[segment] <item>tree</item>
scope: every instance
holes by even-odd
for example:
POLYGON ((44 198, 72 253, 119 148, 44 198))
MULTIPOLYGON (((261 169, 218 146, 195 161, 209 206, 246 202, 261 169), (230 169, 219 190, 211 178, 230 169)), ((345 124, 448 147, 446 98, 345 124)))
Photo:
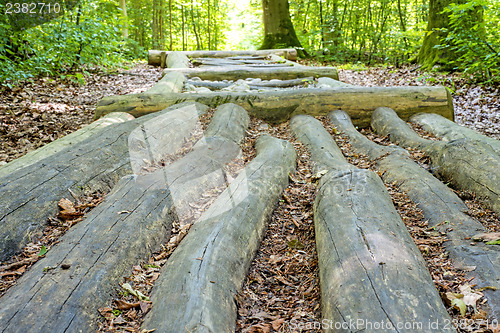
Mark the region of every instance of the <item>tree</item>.
MULTIPOLYGON (((449 11, 445 9, 452 4, 463 4, 467 2, 466 0, 460 0, 456 1, 450 0, 430 0, 429 5, 429 11, 427 33, 424 38, 422 45, 417 57, 417 62, 423 65, 424 67, 429 68, 437 64, 445 66, 450 63, 450 60, 453 60, 461 56, 455 52, 453 47, 435 47, 441 45, 446 38, 450 29, 449 11)), ((474 18, 474 22, 466 22, 471 26, 483 19, 481 6, 476 8, 477 14, 474 18)))
POLYGON ((288 0, 262 0, 263 13, 264 31, 265 36, 262 45, 259 49, 267 49, 293 47, 298 48, 299 55, 303 56, 308 54, 303 48, 297 36, 290 17, 288 0))

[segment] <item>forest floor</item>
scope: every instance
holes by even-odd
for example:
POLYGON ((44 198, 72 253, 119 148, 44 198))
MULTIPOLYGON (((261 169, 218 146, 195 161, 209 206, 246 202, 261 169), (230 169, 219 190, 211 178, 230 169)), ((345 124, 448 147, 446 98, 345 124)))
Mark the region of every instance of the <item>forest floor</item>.
MULTIPOLYGON (((312 206, 316 185, 313 179, 308 153, 301 144, 293 138, 287 124, 266 128, 259 119, 253 119, 247 140, 248 146, 252 147, 258 132, 264 130, 275 136, 291 141, 298 152, 298 169, 273 215, 267 232, 241 292, 237 295, 238 309, 237 332, 298 332, 297 326, 320 321, 320 309, 317 258, 315 250, 312 206)), ((0 91, 0 163, 6 163, 54 140, 75 131, 92 121, 96 105, 102 97, 108 95, 138 93, 148 89, 160 79, 161 69, 139 63, 130 69, 111 74, 90 74, 84 86, 68 80, 41 79, 19 88, 0 91)), ((370 68, 366 70, 339 70, 341 81, 366 86, 435 85, 443 84, 453 89, 456 121, 492 137, 500 139, 500 95, 498 89, 467 84, 466 80, 454 75, 428 74, 414 67, 398 68, 370 68)), ((445 238, 441 235, 429 235, 426 224, 417 206, 395 187, 387 185, 395 206, 423 254, 439 292, 456 291, 468 282, 461 271, 454 270, 449 260, 443 255, 445 238)), ((138 310, 130 306, 132 299, 121 299, 99 310, 107 320, 102 322, 101 331, 117 331, 127 328, 138 332, 142 312, 148 312, 148 307, 138 310), (122 314, 116 318, 110 314, 117 309, 122 314)), ((470 207, 470 213, 477 218, 491 231, 499 231, 498 217, 483 207, 467 193, 459 193, 470 207)), ((371 164, 361 156, 352 153, 348 142, 336 135, 337 142, 350 162, 361 168, 370 168, 371 164)), ((158 278, 155 261, 134 266, 132 275, 148 275, 154 279, 158 278)), ((386 138, 378 137, 368 130, 364 133, 379 144, 387 143, 386 138)), ((24 258, 37 257, 38 249, 28 248, 24 258)), ((490 332, 469 326, 459 332, 490 332)), ((0 275, 8 277, 10 282, 3 288, 8 288, 18 277, 9 275, 0 275)), ((244 151, 246 159, 250 160, 254 153, 251 148, 244 151)), ((421 163, 427 163, 417 152, 412 156, 421 163)), ((448 309, 455 319, 460 320, 456 310, 448 309)), ((155 256, 161 261, 168 255, 159 253, 155 256)), ((152 286, 146 283, 143 292, 148 293, 152 286)), ((467 319, 475 318, 473 313, 468 313, 467 319)), ((92 202, 98 204, 99 198, 92 198, 92 202)), ((308 332, 321 332, 312 327, 308 332)), ((326 121, 322 119, 328 129, 332 130, 326 121)), ((3 289, 0 280, 0 296, 3 289)))

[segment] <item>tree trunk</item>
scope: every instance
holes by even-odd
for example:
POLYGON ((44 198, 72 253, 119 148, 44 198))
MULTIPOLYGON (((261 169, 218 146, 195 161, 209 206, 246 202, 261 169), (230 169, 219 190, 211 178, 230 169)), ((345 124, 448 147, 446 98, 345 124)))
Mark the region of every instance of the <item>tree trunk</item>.
POLYGON ((303 49, 299 40, 298 39, 290 17, 288 0, 262 0, 264 29, 264 39, 260 49, 269 49, 278 48, 297 47, 299 56, 307 56, 307 52, 303 49))
POLYGON ((294 171, 296 155, 292 145, 288 142, 265 135, 256 140, 257 155, 194 225, 167 262, 162 274, 155 285, 152 295, 154 306, 146 316, 143 326, 146 330, 155 329, 160 332, 234 332, 237 311, 234 299, 245 279, 252 260, 256 253, 267 226, 268 220, 284 189, 288 185, 288 174, 294 171))
MULTIPOLYGON (((129 146, 129 134, 137 127, 149 120, 161 116, 186 105, 175 106, 157 114, 109 126, 76 145, 72 145, 29 166, 15 171, 0 178, 0 206, 2 210, 0 214, 0 262, 5 260, 22 249, 29 240, 38 237, 48 217, 53 216, 57 213, 57 202, 62 198, 70 198, 73 194, 79 196, 89 192, 99 191, 106 193, 110 191, 120 178, 132 171, 130 163, 129 146)), ((200 113, 206 110, 206 106, 196 106, 200 113)))
POLYGON ((124 25, 122 29, 122 37, 124 38, 128 38, 129 33, 128 28, 128 20, 126 4, 126 0, 120 0, 120 8, 121 8, 124 21, 124 25))
POLYGON ((216 92, 191 94, 187 93, 154 95, 140 94, 104 97, 99 103, 96 109, 95 117, 98 118, 108 113, 120 110, 125 111, 137 117, 162 110, 167 107, 180 102, 189 101, 196 101, 212 107, 228 102, 234 103, 243 107, 252 115, 273 123, 285 122, 293 115, 302 113, 317 116, 325 115, 332 110, 341 108, 350 114, 357 126, 368 127, 373 109, 381 105, 393 107, 404 120, 416 113, 425 112, 439 113, 448 118, 453 119, 453 107, 447 90, 443 87, 354 87, 331 89, 308 89, 261 92, 228 92, 222 91, 216 92))
MULTIPOLYGON (((205 137, 206 144, 196 144, 193 151, 170 165, 150 173, 124 177, 109 196, 80 223, 70 230, 54 248, 50 249, 45 258, 36 263, 23 277, 18 284, 10 289, 0 300, 0 331, 19 332, 84 332, 95 331, 99 315, 96 309, 110 301, 114 290, 133 265, 157 250, 169 239, 172 224, 180 210, 174 192, 192 194, 186 204, 195 202, 215 187, 225 183, 222 167, 240 154, 239 147, 233 139, 241 143, 250 120, 245 111, 235 105, 222 107, 223 116, 217 116, 218 109, 206 133, 211 132, 217 136, 205 137), (47 274, 44 273, 44 267, 56 267, 47 274), (61 269, 62 264, 72 265, 69 269, 61 269)), ((161 130, 158 123, 143 124, 148 127, 155 126, 161 130)), ((289 173, 283 173, 286 180, 289 173)), ((161 143, 168 145, 168 140, 161 143)))
POLYGON ((84 127, 79 130, 54 141, 42 147, 8 163, 4 166, 0 166, 0 178, 7 176, 17 170, 32 165, 56 153, 69 147, 73 146, 98 133, 101 129, 111 125, 135 119, 132 115, 122 112, 113 112, 98 120, 84 127))
POLYGON ((434 141, 421 138, 404 121, 400 119, 394 111, 388 108, 378 108, 373 112, 371 126, 381 135, 388 135, 391 141, 409 147, 422 149, 430 157, 435 172, 443 179, 459 189, 473 191, 479 197, 484 199, 487 206, 500 215, 500 171, 500 156, 488 145, 481 142, 465 138, 448 142, 434 141))
POLYGON ((466 138, 481 141, 488 145, 500 155, 500 141, 486 136, 466 127, 457 124, 439 115, 430 113, 424 113, 420 114, 416 114, 410 118, 410 122, 420 125, 425 130, 447 141, 449 141, 466 138))
POLYGON ((379 177, 372 171, 356 168, 345 161, 340 150, 318 120, 308 116, 301 115, 293 118, 290 123, 293 133, 311 150, 311 159, 327 172, 321 177, 318 191, 314 204, 314 218, 320 280, 323 322, 346 324, 349 329, 340 330, 334 325, 327 326, 324 332, 359 331, 375 332, 368 322, 391 323, 395 325, 386 331, 402 332, 401 328, 396 329, 396 323, 414 322, 421 319, 422 331, 429 332, 456 332, 452 324, 445 327, 451 320, 434 285, 421 254, 415 245, 403 222, 394 208, 391 198, 379 177), (439 323, 438 327, 432 328, 428 327, 428 321, 439 323), (355 328, 348 325, 355 322, 355 328))
MULTIPOLYGON (((297 60, 297 51, 294 49, 271 49, 269 50, 243 51, 182 51, 182 53, 191 58, 225 58, 238 56, 255 57, 261 57, 266 56, 271 54, 275 54, 289 60, 297 60)), ((161 56, 164 52, 168 57, 169 51, 149 50, 148 53, 148 65, 159 66, 161 63, 161 56)))
MULTIPOLYGON (((486 232, 485 227, 467 214, 468 208, 450 188, 434 177, 426 170, 413 161, 405 150, 398 148, 381 146, 368 139, 356 130, 352 124, 348 115, 342 111, 334 111, 329 114, 330 120, 337 130, 348 137, 352 148, 356 153, 365 155, 374 162, 379 173, 386 184, 397 184, 421 210, 430 227, 446 235, 448 241, 444 243, 446 248, 452 259, 455 267, 467 271, 468 266, 476 268, 467 274, 474 282, 478 288, 490 286, 500 288, 500 270, 494 263, 500 262, 500 246, 489 246, 482 243, 470 243, 470 237, 480 232, 486 232)), ((492 290, 485 290, 485 292, 492 317, 497 318, 500 314, 500 294, 492 290)))

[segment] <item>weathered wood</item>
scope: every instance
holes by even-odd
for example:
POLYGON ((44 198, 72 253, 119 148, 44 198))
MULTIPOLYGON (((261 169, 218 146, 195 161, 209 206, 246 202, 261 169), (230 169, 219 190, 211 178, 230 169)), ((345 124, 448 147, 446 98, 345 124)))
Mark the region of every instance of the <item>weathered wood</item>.
POLYGON ((110 195, 81 222, 62 237, 61 242, 50 250, 44 259, 35 264, 0 300, 0 331, 17 332, 84 332, 95 331, 99 315, 96 309, 110 301, 114 290, 133 265, 147 257, 153 250, 157 249, 169 239, 171 226, 180 210, 175 198, 176 191, 185 196, 185 192, 191 193, 190 202, 194 202, 210 189, 224 183, 224 176, 220 169, 240 153, 240 149, 233 139, 240 142, 243 138, 249 118, 245 111, 239 107, 221 108, 222 112, 213 121, 222 123, 212 124, 211 132, 217 136, 206 137, 204 142, 184 157, 165 167, 148 174, 129 176, 122 178, 110 195), (47 274, 43 273, 44 267, 56 267, 47 274), (62 264, 71 265, 70 269, 61 269, 62 264))
POLYGON ((317 77, 329 77, 338 80, 338 71, 333 67, 305 67, 307 66, 297 67, 290 66, 284 67, 271 67, 259 66, 253 67, 249 66, 227 66, 223 67, 213 66, 201 68, 168 68, 164 69, 163 74, 165 75, 173 71, 181 72, 189 78, 198 77, 204 80, 209 80, 218 81, 227 79, 228 80, 233 80, 251 78, 260 78, 264 80, 277 79, 284 80, 310 76, 317 77))
POLYGON ((181 73, 173 72, 166 75, 157 83, 151 88, 144 92, 146 94, 152 94, 173 93, 180 93, 183 91, 183 87, 186 80, 186 77, 181 73))
POLYGON ((0 166, 0 178, 1 178, 17 170, 38 162, 45 158, 66 148, 75 145, 100 131, 101 129, 113 124, 124 122, 134 119, 133 115, 123 112, 113 112, 98 120, 74 132, 52 142, 2 166, 0 166))
POLYGON ((166 58, 166 66, 169 68, 189 68, 189 64, 190 62, 188 58, 185 54, 180 51, 175 51, 168 53, 168 54, 166 58))
POLYGON ((388 108, 379 108, 374 111, 372 118, 372 126, 380 135, 389 135, 390 140, 405 147, 414 147, 422 149, 431 159, 434 172, 443 179, 459 189, 472 191, 484 199, 486 204, 494 211, 500 214, 500 169, 500 157, 490 146, 479 141, 466 138, 445 142, 423 139, 408 126, 404 121, 400 119, 394 111, 388 108))
POLYGON ((324 332, 379 332, 367 323, 383 323, 394 326, 385 326, 384 332, 456 332, 451 324, 448 330, 444 327, 451 320, 434 285, 420 253, 395 209, 383 183, 374 172, 364 169, 358 169, 346 163, 333 141, 320 122, 309 116, 300 115, 292 118, 290 125, 297 137, 311 149, 313 160, 328 168, 320 180, 319 189, 314 204, 314 216, 320 278, 323 322, 334 323, 324 328, 324 332), (400 323, 417 323, 421 321, 422 329, 398 327, 400 323), (438 327, 430 328, 427 321, 440 323, 438 327), (335 323, 343 325, 341 330, 334 327, 335 323), (354 322, 354 327, 348 325, 354 322))
POLYGON ((318 85, 321 85, 326 86, 330 88, 336 88, 351 87, 355 87, 354 85, 348 84, 331 78, 325 77, 321 77, 316 81, 318 81, 318 85))
MULTIPOLYGON (((407 151, 396 146, 387 147, 378 145, 365 137, 355 129, 348 115, 342 111, 334 111, 329 114, 330 120, 337 130, 348 137, 352 148, 356 153, 365 155, 374 162, 376 167, 385 183, 392 184, 396 182, 399 188, 408 195, 411 200, 416 203, 423 213, 424 217, 435 230, 446 234, 448 241, 444 244, 452 259, 455 266, 461 269, 476 268, 468 273, 469 277, 474 278, 473 282, 478 288, 492 286, 500 289, 500 269, 495 263, 500 262, 500 246, 488 246, 483 243, 472 245, 470 241, 471 236, 486 230, 479 222, 467 215, 468 208, 453 191, 412 160, 407 151)), ((498 318, 500 314, 500 294, 492 290, 485 290, 492 317, 498 318)))
MULTIPOLYGON (((57 214, 57 202, 64 197, 69 198, 74 194, 79 196, 87 192, 98 191, 108 193, 121 177, 131 172, 128 138, 130 133, 137 127, 151 119, 157 118, 171 111, 187 105, 187 104, 169 108, 157 114, 109 126, 75 145, 71 145, 48 157, 26 167, 14 171, 0 178, 0 261, 5 260, 18 251, 31 239, 35 239, 41 231, 48 217, 57 214)), ((207 106, 197 105, 196 108, 200 113, 206 110, 207 106)))
POLYGON ((267 58, 273 62, 280 63, 288 64, 286 65, 297 67, 305 67, 297 62, 291 61, 275 54, 270 54, 267 58))
MULTIPOLYGON (((297 60, 297 53, 295 49, 274 49, 272 50, 241 51, 180 51, 185 55, 192 58, 201 58, 208 57, 215 58, 238 57, 242 56, 246 58, 255 56, 259 58, 271 54, 275 54, 283 57, 290 60, 297 60)), ((161 63, 161 58, 162 54, 167 55, 173 51, 148 50, 148 65, 159 66, 161 63)))
POLYGON ((243 107, 252 115, 272 123, 278 123, 286 121, 295 114, 307 114, 315 116, 326 115, 331 111, 340 108, 348 113, 353 119, 354 124, 361 127, 368 127, 373 109, 379 106, 390 106, 405 120, 413 114, 419 112, 430 112, 439 113, 448 118, 453 119, 453 106, 448 91, 443 87, 423 87, 357 87, 330 89, 315 89, 307 88, 298 90, 238 93, 230 92, 213 92, 209 93, 149 95, 140 94, 121 96, 114 96, 104 97, 97 106, 95 117, 98 118, 105 114, 119 110, 128 112, 138 117, 149 113, 158 111, 173 104, 185 101, 196 101, 212 107, 225 103, 234 103, 243 107))
MULTIPOLYGON (((285 88, 299 86, 303 86, 313 81, 313 77, 307 77, 305 78, 289 80, 265 81, 260 82, 256 83, 245 81, 248 85, 250 89, 275 88, 285 88)), ((230 86, 235 83, 228 83, 220 81, 199 81, 187 80, 186 83, 190 84, 197 87, 204 87, 208 88, 212 90, 219 90, 230 86)))
POLYGON ((465 138, 481 141, 488 145, 498 153, 500 154, 500 141, 486 136, 466 127, 457 124, 437 114, 428 113, 430 114, 423 113, 421 114, 416 114, 409 119, 410 122, 420 125, 425 130, 441 138, 446 141, 450 141, 465 138))
POLYGON ((155 284, 151 298, 155 304, 144 320, 143 329, 155 329, 159 332, 233 332, 235 328, 236 312, 235 296, 243 283, 252 260, 267 227, 267 221, 288 182, 288 174, 294 170, 296 154, 292 146, 288 142, 265 135, 257 140, 257 156, 240 174, 194 225, 167 262, 162 274, 155 284))

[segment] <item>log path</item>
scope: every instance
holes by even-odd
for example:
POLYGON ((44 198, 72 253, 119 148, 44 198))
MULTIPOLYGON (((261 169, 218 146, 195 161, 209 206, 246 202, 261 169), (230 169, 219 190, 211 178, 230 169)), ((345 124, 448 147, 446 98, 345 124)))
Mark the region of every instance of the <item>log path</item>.
POLYGON ((500 205, 498 141, 454 125, 450 96, 445 87, 367 88, 339 83, 336 68, 297 65, 294 50, 272 50, 253 52, 176 52, 150 51, 148 63, 165 67, 163 79, 143 94, 104 97, 96 109, 97 122, 47 148, 0 168, 0 259, 8 264, 0 267, 2 273, 28 240, 40 233, 47 218, 57 213, 57 202, 69 193, 74 196, 97 190, 109 193, 103 202, 72 228, 0 298, 0 332, 85 332, 98 330, 101 314, 107 320, 101 331, 125 326, 135 331, 190 332, 276 331, 293 333, 303 328, 333 332, 466 332, 451 323, 460 311, 484 321, 500 317, 500 294, 499 235, 493 233, 470 215, 453 188, 472 192, 498 214, 500 205), (410 199, 431 227, 443 237, 452 272, 463 270, 472 283, 447 290, 430 276, 421 252, 426 253, 392 203, 386 187, 395 187, 410 199), (257 316, 252 307, 263 307, 262 302, 249 302, 256 284, 267 283, 262 274, 280 284, 282 299, 296 293, 297 308, 314 294, 313 307, 305 310, 311 318, 297 317, 293 308, 264 306, 268 314, 257 316), (286 245, 258 249, 276 236, 266 231, 270 221, 282 220, 283 230, 304 233, 306 220, 311 231, 297 237, 287 236, 286 245), (335 141, 340 132, 352 151, 364 156, 374 172, 352 165, 335 141), (400 146, 380 146, 356 130, 354 126, 370 126, 400 146), (419 148, 431 159, 433 174, 413 161, 410 149, 419 148), (435 141, 424 139, 404 122, 409 119, 443 139, 435 141), (290 252, 308 265, 307 273, 298 273, 285 263, 290 252), (209 108, 217 108, 208 127, 200 131, 200 119, 209 108), (291 191, 308 193, 300 207, 290 200, 291 191), (140 271, 150 263, 144 275, 122 281, 130 270, 140 271), (127 292, 124 300, 111 303, 120 284, 127 292), (287 267, 285 274, 258 264, 278 265, 287 267), (145 282, 151 299, 137 292, 145 282), (246 160, 245 166, 227 172, 238 161, 246 160), (307 160, 303 168, 296 171, 296 160, 307 160), (312 116, 329 116, 323 124, 312 116), (475 308, 481 303, 481 317, 475 308), (109 305, 128 312, 114 311, 109 305))

